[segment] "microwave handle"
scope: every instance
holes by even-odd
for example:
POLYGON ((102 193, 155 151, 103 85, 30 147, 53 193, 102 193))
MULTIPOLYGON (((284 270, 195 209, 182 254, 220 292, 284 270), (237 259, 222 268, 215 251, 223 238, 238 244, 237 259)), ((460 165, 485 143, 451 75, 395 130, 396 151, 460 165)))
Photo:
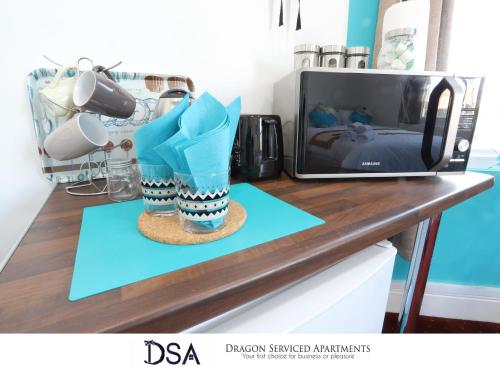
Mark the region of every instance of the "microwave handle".
POLYGON ((448 165, 453 154, 464 95, 464 88, 452 77, 445 77, 433 90, 430 95, 425 124, 422 149, 422 158, 427 168, 431 171, 437 171, 448 165), (445 90, 450 90, 450 100, 447 113, 446 124, 444 128, 444 146, 441 150, 439 160, 435 163, 432 158, 432 147, 439 103, 440 98, 445 90))
POLYGON ((270 160, 276 160, 277 158, 278 141, 277 126, 278 121, 273 118, 263 118, 263 124, 265 124, 267 128, 266 139, 266 150, 265 148, 266 155, 263 159, 270 160))

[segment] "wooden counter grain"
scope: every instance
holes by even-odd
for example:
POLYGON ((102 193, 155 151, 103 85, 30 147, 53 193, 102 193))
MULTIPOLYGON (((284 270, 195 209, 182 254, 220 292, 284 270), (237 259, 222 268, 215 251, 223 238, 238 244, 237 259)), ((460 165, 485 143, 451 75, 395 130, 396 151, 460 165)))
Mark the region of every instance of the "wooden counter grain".
POLYGON ((283 174, 281 179, 256 183, 259 188, 325 220, 326 224, 248 249, 180 270, 74 302, 68 299, 83 207, 108 203, 107 197, 75 197, 67 195, 61 186, 56 189, 34 222, 6 267, 0 274, 0 332, 176 332, 223 313, 229 310, 315 273, 376 242, 398 233, 417 223, 485 190, 493 185, 493 177, 478 172, 461 175, 426 178, 310 181, 295 181, 283 174))

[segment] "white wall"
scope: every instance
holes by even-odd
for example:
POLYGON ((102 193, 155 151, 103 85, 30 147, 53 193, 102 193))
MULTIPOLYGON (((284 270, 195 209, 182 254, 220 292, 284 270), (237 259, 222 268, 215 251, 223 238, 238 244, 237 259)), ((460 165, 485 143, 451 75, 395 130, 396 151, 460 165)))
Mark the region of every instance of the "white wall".
POLYGON ((62 63, 73 63, 79 56, 88 56, 100 64, 109 65, 119 60, 124 63, 116 70, 161 73, 178 73, 191 76, 200 92, 206 89, 226 103, 238 95, 242 96, 244 112, 271 113, 272 83, 292 69, 293 47, 295 42, 317 39, 319 43, 345 43, 347 26, 348 0, 316 0, 303 3, 302 22, 303 30, 295 33, 296 1, 285 0, 285 27, 277 28, 279 0, 207 0, 158 1, 109 0, 77 2, 58 0, 33 1, 11 0, 0 4, 0 69, 3 74, 0 95, 2 138, 1 148, 0 231, 0 270, 2 260, 24 233, 52 188, 41 175, 39 163, 33 140, 33 132, 25 86, 26 76, 33 69, 53 66, 42 58, 43 53, 62 63))
POLYGON ((485 75, 485 81, 478 118, 477 128, 476 128, 472 147, 474 155, 483 155, 485 150, 494 149, 497 156, 500 151, 500 125, 498 121, 500 114, 500 105, 497 100, 500 93, 500 72, 497 61, 500 57, 499 47, 489 47, 497 43, 498 27, 498 3, 493 1, 478 0, 476 1, 456 1, 454 5, 454 16, 452 26, 448 65, 448 69, 465 74, 485 75), (470 55, 467 51, 471 45, 474 50, 474 56, 470 55))

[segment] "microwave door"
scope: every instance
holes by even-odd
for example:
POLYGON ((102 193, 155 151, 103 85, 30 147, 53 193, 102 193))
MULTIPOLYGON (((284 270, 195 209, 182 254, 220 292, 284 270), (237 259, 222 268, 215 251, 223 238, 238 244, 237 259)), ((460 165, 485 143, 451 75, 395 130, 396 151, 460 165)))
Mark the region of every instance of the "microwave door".
POLYGON ((445 77, 435 86, 430 95, 425 122, 424 134, 422 144, 422 149, 421 153, 423 162, 426 166, 428 171, 438 171, 448 165, 454 149, 460 117, 460 113, 465 92, 464 88, 452 77, 445 77), (437 138, 435 134, 437 121, 443 113, 445 115, 442 135, 437 138), (441 139, 440 149, 436 149, 436 140, 441 139))
POLYGON ((303 71, 301 77, 297 115, 298 121, 296 172, 300 175, 375 175, 389 174, 393 175, 432 174, 448 168, 454 151, 465 88, 460 79, 449 76, 412 74, 354 73, 330 73, 314 71, 303 71))

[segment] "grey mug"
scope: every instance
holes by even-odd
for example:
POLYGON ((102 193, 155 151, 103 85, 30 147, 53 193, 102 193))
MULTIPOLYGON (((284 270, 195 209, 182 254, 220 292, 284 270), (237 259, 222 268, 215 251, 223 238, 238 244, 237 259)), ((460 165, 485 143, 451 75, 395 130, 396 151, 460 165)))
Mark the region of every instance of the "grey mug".
POLYGON ((102 74, 95 70, 90 70, 82 73, 79 77, 75 85, 73 93, 73 101, 76 107, 96 113, 118 118, 128 118, 133 115, 136 105, 136 101, 134 97, 114 80, 108 76, 102 74))

